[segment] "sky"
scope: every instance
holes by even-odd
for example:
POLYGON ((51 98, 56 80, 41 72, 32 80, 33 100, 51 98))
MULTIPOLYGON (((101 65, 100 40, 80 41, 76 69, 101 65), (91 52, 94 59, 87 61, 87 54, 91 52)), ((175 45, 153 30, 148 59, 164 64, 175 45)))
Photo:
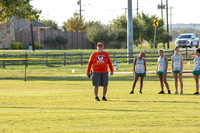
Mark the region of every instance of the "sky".
MULTIPOLYGON (((104 24, 109 24, 112 20, 117 18, 117 17, 122 15, 125 14, 125 8, 127 8, 127 1, 129 0, 81 0, 82 6, 82 14, 85 19, 85 21, 100 21, 104 24)), ((79 5, 77 5, 78 0, 32 0, 31 5, 38 9, 42 11, 40 18, 48 19, 53 20, 57 22, 59 26, 62 26, 64 21, 66 21, 71 17, 73 17, 74 12, 78 12, 79 14, 79 5)), ((183 23, 187 24, 191 23, 195 24, 200 23, 200 12, 199 14, 200 1, 198 0, 168 0, 169 5, 169 9, 171 6, 172 12, 168 11, 169 13, 169 23, 175 24, 179 23, 183 23), (172 14, 172 17, 170 17, 170 14, 172 14)), ((140 13, 144 12, 145 14, 154 15, 161 17, 161 10, 157 9, 157 5, 161 3, 161 0, 138 0, 139 9, 139 13, 140 13)), ((133 17, 134 16, 136 15, 137 1, 137 0, 132 0, 133 17)), ((164 20, 166 17, 166 10, 164 10, 163 12, 164 20)), ((166 0, 163 0, 163 4, 166 4, 166 0)))

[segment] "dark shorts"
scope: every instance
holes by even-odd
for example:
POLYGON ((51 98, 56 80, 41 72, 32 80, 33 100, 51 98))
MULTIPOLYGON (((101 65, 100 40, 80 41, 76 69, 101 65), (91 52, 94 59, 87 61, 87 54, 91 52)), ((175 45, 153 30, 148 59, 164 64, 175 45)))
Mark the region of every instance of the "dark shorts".
POLYGON ((179 71, 173 71, 173 73, 175 73, 179 74, 181 72, 179 71))
POLYGON ((195 70, 191 73, 194 75, 200 75, 200 71, 196 70, 195 70))
MULTIPOLYGON (((164 75, 164 72, 157 71, 157 74, 160 75, 164 75)), ((166 72, 166 74, 167 74, 167 73, 166 72)))
POLYGON ((104 73, 99 73, 93 72, 92 80, 93 86, 102 86, 107 87, 108 85, 108 72, 104 73))
POLYGON ((146 74, 144 73, 136 73, 137 76, 144 76, 146 74))

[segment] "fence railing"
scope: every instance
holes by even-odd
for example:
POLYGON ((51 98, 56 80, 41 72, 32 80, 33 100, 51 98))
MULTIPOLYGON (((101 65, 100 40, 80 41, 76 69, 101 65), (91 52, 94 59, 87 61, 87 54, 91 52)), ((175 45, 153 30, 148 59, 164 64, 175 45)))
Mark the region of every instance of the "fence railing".
MULTIPOLYGON (((82 53, 69 54, 65 53, 61 54, 53 54, 46 52, 48 53, 42 54, 28 54, 28 53, 17 55, 9 54, 5 54, 5 53, 0 55, 0 64, 4 69, 6 66, 13 65, 26 65, 27 68, 30 65, 44 65, 48 66, 65 65, 63 66, 74 64, 81 64, 79 65, 87 64, 90 57, 90 54, 82 53)), ((113 52, 109 52, 110 57, 112 62, 117 61, 118 61, 118 63, 128 62, 127 58, 127 54, 129 53, 118 53, 114 51, 113 52)), ((145 59, 148 61, 152 62, 156 62, 157 61, 158 55, 157 53, 153 52, 144 51, 145 53, 145 59)), ((189 51, 193 51, 186 48, 185 50, 180 50, 180 52, 183 56, 185 61, 186 60, 191 60, 187 58, 189 51)), ((165 56, 170 60, 172 55, 174 54, 174 51, 172 50, 168 50, 170 51, 165 51, 165 56)), ((128 59, 132 59, 138 56, 139 52, 134 52, 132 58, 130 58, 128 59)))

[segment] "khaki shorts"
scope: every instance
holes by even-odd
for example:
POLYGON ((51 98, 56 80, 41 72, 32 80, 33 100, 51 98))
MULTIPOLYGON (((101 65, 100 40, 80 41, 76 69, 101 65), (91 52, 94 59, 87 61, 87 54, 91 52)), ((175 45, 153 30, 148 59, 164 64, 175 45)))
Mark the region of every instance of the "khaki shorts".
POLYGON ((104 73, 99 73, 93 72, 92 80, 93 86, 100 86, 107 87, 108 85, 108 72, 104 73))

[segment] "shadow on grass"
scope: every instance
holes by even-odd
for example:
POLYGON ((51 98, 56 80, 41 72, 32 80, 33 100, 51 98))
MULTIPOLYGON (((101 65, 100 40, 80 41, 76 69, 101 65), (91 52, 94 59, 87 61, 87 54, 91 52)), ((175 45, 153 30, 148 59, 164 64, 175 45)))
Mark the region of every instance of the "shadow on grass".
MULTIPOLYGON (((91 79, 90 79, 85 76, 41 76, 39 77, 27 77, 27 81, 91 81, 91 79)), ((109 81, 132 81, 134 80, 133 76, 130 75, 126 76, 128 75, 124 75, 120 76, 119 75, 115 76, 111 76, 109 77, 109 81)), ((0 80, 24 80, 24 77, 1 77, 0 80)), ((154 76, 148 76, 144 78, 144 81, 159 81, 157 76, 156 75, 154 76)), ((170 81, 174 81, 174 77, 171 75, 172 76, 168 76, 167 80, 170 81)), ((187 79, 192 78, 193 80, 193 76, 183 76, 183 79, 187 79)))
POLYGON ((195 103, 199 104, 200 102, 196 102, 186 101, 126 101, 129 102, 135 102, 133 103, 141 102, 154 103, 195 103))
MULTIPOLYGON (((47 110, 75 110, 79 111, 83 110, 102 111, 109 111, 124 112, 162 112, 164 111, 152 110, 140 110, 124 109, 106 109, 90 108, 61 108, 45 107, 0 107, 0 108, 4 109, 2 108, 6 109, 4 108, 9 109, 32 109, 47 110)), ((171 111, 165 111, 168 112, 173 112, 171 111)))

